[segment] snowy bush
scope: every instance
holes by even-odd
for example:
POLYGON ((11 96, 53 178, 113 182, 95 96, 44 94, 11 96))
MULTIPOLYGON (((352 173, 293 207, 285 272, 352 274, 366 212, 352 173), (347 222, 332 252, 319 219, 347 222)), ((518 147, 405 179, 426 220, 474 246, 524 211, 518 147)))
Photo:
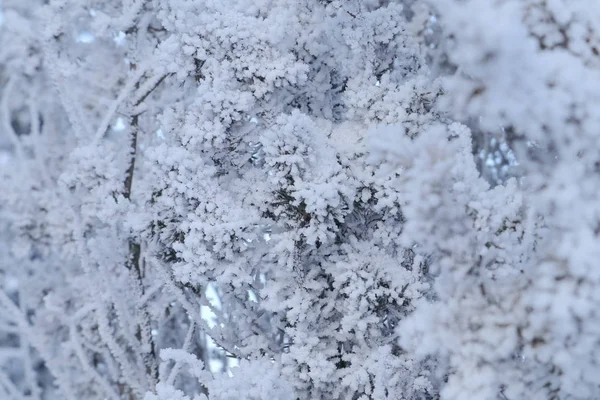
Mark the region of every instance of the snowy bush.
POLYGON ((600 399, 600 273, 594 272, 600 258, 600 134, 600 31, 600 4, 576 0, 2 0, 0 10, 0 399, 238 400, 388 399, 431 400, 600 399))

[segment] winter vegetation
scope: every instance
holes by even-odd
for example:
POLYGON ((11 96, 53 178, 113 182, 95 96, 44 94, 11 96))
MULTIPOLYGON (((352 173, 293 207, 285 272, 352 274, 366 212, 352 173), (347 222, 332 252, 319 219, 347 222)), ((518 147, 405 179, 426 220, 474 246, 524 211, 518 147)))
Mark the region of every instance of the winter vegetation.
POLYGON ((0 400, 590 400, 600 396, 600 2, 574 0, 0 0, 0 400))

